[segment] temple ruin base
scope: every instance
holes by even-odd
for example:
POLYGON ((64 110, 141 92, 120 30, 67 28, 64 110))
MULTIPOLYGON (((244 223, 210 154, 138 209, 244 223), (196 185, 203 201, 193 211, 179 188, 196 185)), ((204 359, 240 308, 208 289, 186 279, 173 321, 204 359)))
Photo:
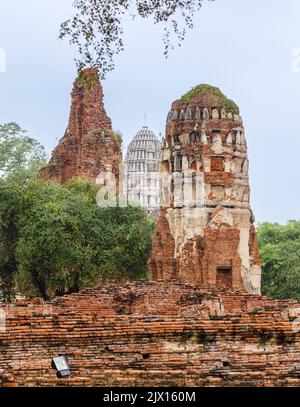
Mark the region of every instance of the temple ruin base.
POLYGON ((274 301, 258 295, 243 294, 172 282, 136 282, 128 285, 110 284, 97 288, 83 290, 78 294, 57 298, 51 302, 44 303, 39 299, 19 302, 2 308, 6 315, 6 326, 0 329, 0 379, 3 386, 198 386, 300 386, 300 335, 297 327, 299 304, 293 301, 274 301), (51 363, 52 358, 62 354, 68 357, 72 377, 66 379, 58 379, 51 363))

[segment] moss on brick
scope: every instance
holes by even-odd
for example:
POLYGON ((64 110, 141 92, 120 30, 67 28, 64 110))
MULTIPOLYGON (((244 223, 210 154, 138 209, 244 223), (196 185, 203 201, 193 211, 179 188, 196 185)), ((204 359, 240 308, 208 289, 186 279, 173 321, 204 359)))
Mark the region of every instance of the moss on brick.
POLYGON ((222 103, 222 107, 227 110, 237 114, 239 114, 239 108, 236 103, 232 100, 228 98, 221 92, 219 88, 206 84, 199 84, 193 88, 183 95, 180 99, 180 101, 186 102, 190 102, 193 98, 197 96, 210 97, 215 97, 219 98, 222 103))

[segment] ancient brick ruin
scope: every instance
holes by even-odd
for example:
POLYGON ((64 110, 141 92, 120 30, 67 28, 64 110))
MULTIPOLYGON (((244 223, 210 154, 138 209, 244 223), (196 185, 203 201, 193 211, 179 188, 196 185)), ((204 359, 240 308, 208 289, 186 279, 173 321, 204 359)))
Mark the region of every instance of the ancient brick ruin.
POLYGON ((90 289, 46 303, 38 300, 21 302, 1 308, 6 311, 6 329, 0 329, 0 383, 4 386, 300 386, 300 343, 299 304, 292 301, 274 301, 257 295, 232 293, 225 290, 208 290, 200 286, 166 282, 137 282, 132 284, 109 284, 98 288, 90 289), (51 359, 62 354, 67 356, 70 367, 71 377, 63 379, 57 378, 55 369, 51 367, 51 359))
MULTIPOLYGON (((243 124, 236 105, 214 88, 205 86, 195 89, 173 104, 168 117, 165 143, 161 159, 162 189, 161 193, 162 205, 149 265, 152 279, 166 281, 139 282, 124 284, 110 283, 46 302, 39 298, 21 300, 9 305, 0 304, 0 386, 275 386, 300 386, 300 306, 296 301, 276 301, 260 296, 260 262, 253 216, 249 203, 248 159, 243 124), (67 356, 71 374, 69 378, 58 378, 51 359, 61 355, 67 356)), ((99 82, 92 88, 78 78, 75 82, 69 127, 66 134, 54 152, 49 166, 41 171, 41 177, 62 183, 73 177, 94 179, 102 169, 112 169, 116 174, 120 158, 120 149, 112 134, 110 121, 107 117, 102 102, 102 90, 99 82)), ((87 72, 88 76, 98 77, 94 70, 87 72)))
POLYGON ((40 178, 47 179, 62 184, 66 183, 70 178, 77 178, 93 180, 102 172, 112 172, 118 180, 119 174, 119 167, 122 162, 122 157, 120 145, 120 141, 117 136, 113 133, 111 120, 106 113, 103 102, 103 93, 98 74, 96 69, 91 68, 86 70, 75 80, 72 95, 72 100, 68 127, 63 137, 54 151, 51 159, 48 165, 40 171, 40 178))
POLYGON ((238 108, 235 103, 225 97, 219 90, 208 85, 199 85, 181 98, 173 103, 167 120, 165 142, 162 150, 161 163, 162 186, 161 191, 161 212, 153 242, 152 254, 148 264, 152 280, 174 280, 211 287, 226 288, 230 290, 260 294, 260 262, 253 215, 250 205, 250 192, 249 185, 247 148, 243 124, 238 108))

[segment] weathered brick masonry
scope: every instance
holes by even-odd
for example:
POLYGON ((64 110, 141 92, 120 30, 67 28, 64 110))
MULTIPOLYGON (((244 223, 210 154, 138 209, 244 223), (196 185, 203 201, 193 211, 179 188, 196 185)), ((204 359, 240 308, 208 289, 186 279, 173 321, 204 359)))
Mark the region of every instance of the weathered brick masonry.
POLYGON ((166 124, 166 136, 162 150, 160 171, 162 176, 161 197, 162 206, 159 220, 153 240, 151 257, 148 263, 150 275, 153 280, 174 280, 205 285, 209 287, 227 288, 232 290, 256 294, 260 293, 261 275, 260 262, 253 215, 250 205, 250 190, 249 186, 247 145, 245 137, 243 123, 237 106, 223 95, 219 89, 206 85, 199 85, 171 105, 166 124))
MULTIPOLYGON (((173 104, 167 120, 166 137, 161 156, 161 174, 176 175, 170 187, 171 201, 162 206, 148 268, 154 282, 137 282, 125 285, 113 283, 43 303, 41 299, 25 300, 6 306, 0 304, 1 315, 6 314, 5 326, 0 320, 0 385, 7 386, 248 386, 300 386, 300 341, 299 304, 293 301, 274 301, 258 295, 260 291, 260 261, 253 216, 250 205, 247 147, 243 125, 237 106, 214 88, 202 86, 173 104), (72 376, 67 379, 58 379, 51 365, 52 358, 62 354, 67 355, 72 376), (184 180, 179 197, 175 193, 179 179, 184 180), (195 186, 198 179, 203 187, 203 197, 195 186), (187 192, 190 199, 185 205, 180 196, 187 192)), ((95 179, 101 171, 112 171, 118 179, 121 150, 103 106, 103 93, 97 72, 91 69, 75 81, 68 129, 55 150, 48 166, 40 172, 40 177, 64 184, 71 178, 95 179)))
POLYGON ((20 302, 6 307, 6 330, 0 330, 0 367, 1 381, 4 386, 55 386, 59 385, 76 386, 146 386, 153 385, 178 386, 300 386, 300 335, 297 331, 297 303, 290 301, 274 301, 257 295, 241 294, 170 282, 137 282, 125 285, 111 284, 97 288, 85 290, 78 294, 64 297, 42 304, 40 300, 20 302), (55 370, 51 368, 51 358, 61 354, 67 354, 72 374, 69 379, 57 379, 55 370))
POLYGON ((111 119, 107 116, 103 102, 103 90, 99 80, 97 69, 91 68, 84 71, 82 75, 75 80, 72 95, 72 100, 68 127, 65 134, 53 152, 52 157, 48 165, 40 171, 40 177, 46 179, 54 181, 58 183, 65 184, 70 178, 77 178, 93 180, 102 172, 108 171, 113 173, 118 181, 119 173, 119 167, 122 162, 122 155, 120 145, 112 130, 112 126, 111 119))

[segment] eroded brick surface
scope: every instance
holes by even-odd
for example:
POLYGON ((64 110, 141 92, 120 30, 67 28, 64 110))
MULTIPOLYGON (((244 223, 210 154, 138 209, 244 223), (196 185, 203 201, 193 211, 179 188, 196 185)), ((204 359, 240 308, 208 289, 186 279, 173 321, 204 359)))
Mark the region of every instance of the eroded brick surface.
POLYGON ((205 95, 199 93, 186 100, 178 100, 173 103, 167 118, 165 143, 162 150, 160 171, 163 179, 169 176, 169 199, 164 198, 167 187, 162 183, 161 194, 162 208, 156 231, 153 238, 152 253, 148 263, 149 272, 152 279, 175 280, 190 283, 204 284, 209 287, 221 287, 256 294, 260 294, 261 276, 260 262, 253 215, 250 205, 250 196, 247 147, 242 119, 232 107, 224 107, 224 99, 217 94, 205 95))
POLYGON ((181 386, 300 386, 300 336, 297 329, 298 303, 291 301, 275 301, 256 295, 236 293, 192 285, 162 282, 137 282, 130 284, 110 284, 97 288, 84 290, 80 293, 60 298, 44 304, 39 300, 21 302, 3 308, 6 312, 6 331, 0 330, 0 361, 1 381, 3 386, 56 386, 60 385, 75 386, 181 386), (69 379, 57 379, 55 370, 51 368, 51 359, 60 354, 67 354, 72 374, 69 379))
POLYGON ((119 142, 113 134, 111 120, 106 113, 103 102, 103 90, 99 80, 98 72, 94 69, 88 69, 84 71, 84 76, 76 79, 72 93, 72 100, 68 127, 65 134, 53 152, 52 157, 48 165, 40 171, 40 178, 47 179, 63 184, 72 178, 77 178, 94 180, 100 173, 108 171, 113 173, 118 180, 119 174, 119 166, 122 162, 122 156, 119 142))

